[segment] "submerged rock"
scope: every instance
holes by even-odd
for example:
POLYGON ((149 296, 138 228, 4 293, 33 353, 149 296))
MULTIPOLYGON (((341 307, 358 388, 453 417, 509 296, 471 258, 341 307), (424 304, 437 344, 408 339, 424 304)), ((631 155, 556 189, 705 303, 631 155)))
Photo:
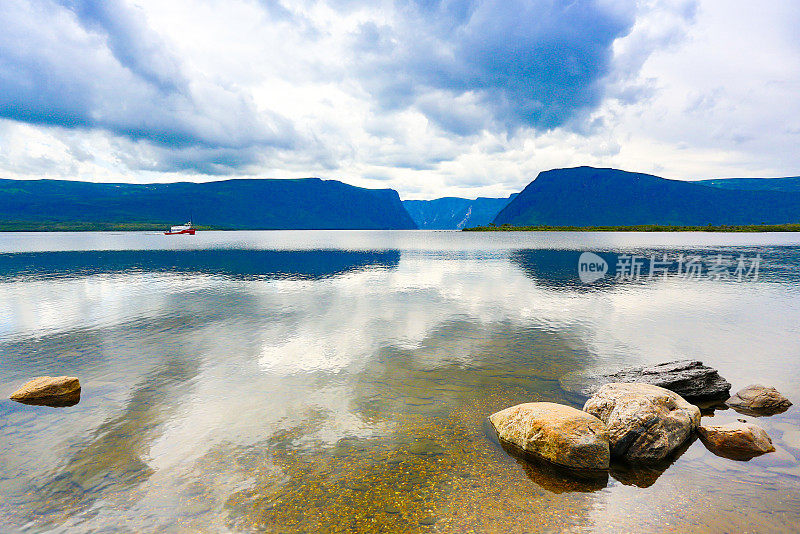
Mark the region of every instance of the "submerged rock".
POLYGON ((737 411, 751 415, 772 415, 786 411, 792 404, 788 399, 781 394, 773 387, 756 384, 745 387, 727 400, 726 404, 737 411))
POLYGON ((712 453, 727 458, 737 460, 748 460, 754 457, 776 450, 768 434, 761 427, 748 422, 739 421, 718 426, 699 426, 698 431, 701 440, 712 453))
POLYGON ((648 366, 626 368, 615 372, 607 373, 596 371, 582 371, 565 374, 560 380, 561 388, 570 393, 584 397, 590 397, 599 390, 601 386, 607 383, 643 383, 658 386, 674 392, 691 401, 719 399, 723 399, 729 396, 731 384, 719 375, 718 371, 698 361, 688 360, 679 360, 648 366))
POLYGON ((517 446, 505 441, 500 441, 500 445, 507 453, 513 457, 527 477, 534 483, 552 493, 595 492, 608 486, 609 472, 603 469, 579 469, 564 467, 543 459, 539 456, 521 451, 517 446))
POLYGON ((66 376, 55 377, 43 376, 30 380, 9 396, 11 400, 27 404, 54 406, 70 406, 76 404, 80 399, 81 386, 78 378, 66 376))
POLYGON ((587 413, 565 405, 546 402, 536 402, 517 405, 492 414, 489 418, 501 441, 508 442, 525 452, 557 465, 575 469, 602 470, 608 469, 610 460, 608 435, 604 424, 597 418, 587 413))
POLYGON ((668 457, 690 437, 699 425, 700 417, 700 410, 675 393, 666 389, 648 384, 632 383, 611 383, 601 387, 594 396, 585 403, 584 410, 602 420, 608 429, 611 457, 633 462, 649 462, 662 460, 668 457))

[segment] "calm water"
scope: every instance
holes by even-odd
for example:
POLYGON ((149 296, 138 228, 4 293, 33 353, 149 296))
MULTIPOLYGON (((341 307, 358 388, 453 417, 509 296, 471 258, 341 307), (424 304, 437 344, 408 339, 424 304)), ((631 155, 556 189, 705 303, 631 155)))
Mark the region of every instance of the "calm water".
MULTIPOLYGON (((800 236, 789 234, 676 234, 384 232, 203 232, 194 237, 147 234, 0 234, 0 529, 4 532, 250 532, 537 532, 541 531, 608 532, 771 532, 800 530, 800 236), (744 463, 713 456, 696 440, 669 468, 633 471, 617 465, 607 480, 584 484, 515 460, 499 447, 484 423, 490 413, 518 402, 541 400, 575 403, 559 389, 558 377, 577 369, 650 363, 683 358, 699 359, 717 368, 737 389, 755 381, 776 386, 796 404, 786 413, 757 420, 772 437, 778 451, 744 463), (708 264, 718 255, 761 259, 759 276, 742 280, 684 279, 675 274, 581 285, 576 272, 580 251, 595 251, 614 265, 624 255, 695 255, 708 264), (84 387, 80 404, 66 408, 24 406, 5 398, 31 376, 78 375, 84 387)), ((741 416, 727 409, 703 420, 726 423, 741 416)))

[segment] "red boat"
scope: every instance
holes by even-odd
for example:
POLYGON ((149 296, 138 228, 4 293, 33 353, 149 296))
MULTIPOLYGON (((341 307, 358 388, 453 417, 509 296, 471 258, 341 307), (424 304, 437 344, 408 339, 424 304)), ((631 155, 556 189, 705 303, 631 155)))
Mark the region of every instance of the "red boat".
POLYGON ((192 227, 191 221, 190 221, 183 225, 172 226, 169 231, 164 232, 165 235, 178 235, 182 234, 195 235, 196 229, 192 227))

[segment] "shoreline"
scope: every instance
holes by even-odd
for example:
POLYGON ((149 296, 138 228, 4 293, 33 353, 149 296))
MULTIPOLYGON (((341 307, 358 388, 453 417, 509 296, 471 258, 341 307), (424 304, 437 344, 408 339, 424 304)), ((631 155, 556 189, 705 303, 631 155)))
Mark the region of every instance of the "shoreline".
POLYGON ((484 226, 465 228, 460 231, 469 232, 486 232, 527 231, 578 232, 706 232, 729 233, 795 232, 800 232, 800 224, 766 224, 764 225, 708 225, 704 226, 654 225, 608 226, 554 226, 546 225, 524 226, 512 226, 508 225, 498 226, 484 226))
MULTIPOLYGON (((772 224, 768 225, 715 225, 698 226, 660 225, 601 226, 558 226, 544 225, 522 226, 481 226, 460 229, 461 232, 617 232, 665 233, 676 232, 739 233, 773 233, 777 232, 790 233, 800 232, 800 224, 772 224)), ((162 232, 168 230, 171 225, 162 223, 86 223, 82 222, 70 223, 0 223, 0 233, 11 232, 38 233, 73 232, 134 232, 149 231, 162 232)), ((254 231, 277 230, 295 230, 291 228, 232 228, 209 225, 194 226, 199 231, 223 231, 250 230, 254 231)), ((315 230, 306 228, 297 228, 296 230, 315 230)), ((352 228, 339 230, 364 230, 352 228)), ((321 228, 317 230, 331 230, 321 228)))

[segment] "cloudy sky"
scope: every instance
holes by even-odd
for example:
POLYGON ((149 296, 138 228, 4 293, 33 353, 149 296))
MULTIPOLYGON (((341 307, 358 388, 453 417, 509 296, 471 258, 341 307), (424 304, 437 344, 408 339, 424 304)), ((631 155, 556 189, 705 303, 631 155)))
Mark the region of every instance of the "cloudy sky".
POLYGON ((544 169, 581 165, 609 166, 682 179, 740 176, 800 175, 800 1, 786 0, 368 0, 2 0, 0 8, 0 177, 142 182, 203 181, 237 177, 324 177, 368 187, 393 187, 405 198, 500 196, 519 190, 544 169))

